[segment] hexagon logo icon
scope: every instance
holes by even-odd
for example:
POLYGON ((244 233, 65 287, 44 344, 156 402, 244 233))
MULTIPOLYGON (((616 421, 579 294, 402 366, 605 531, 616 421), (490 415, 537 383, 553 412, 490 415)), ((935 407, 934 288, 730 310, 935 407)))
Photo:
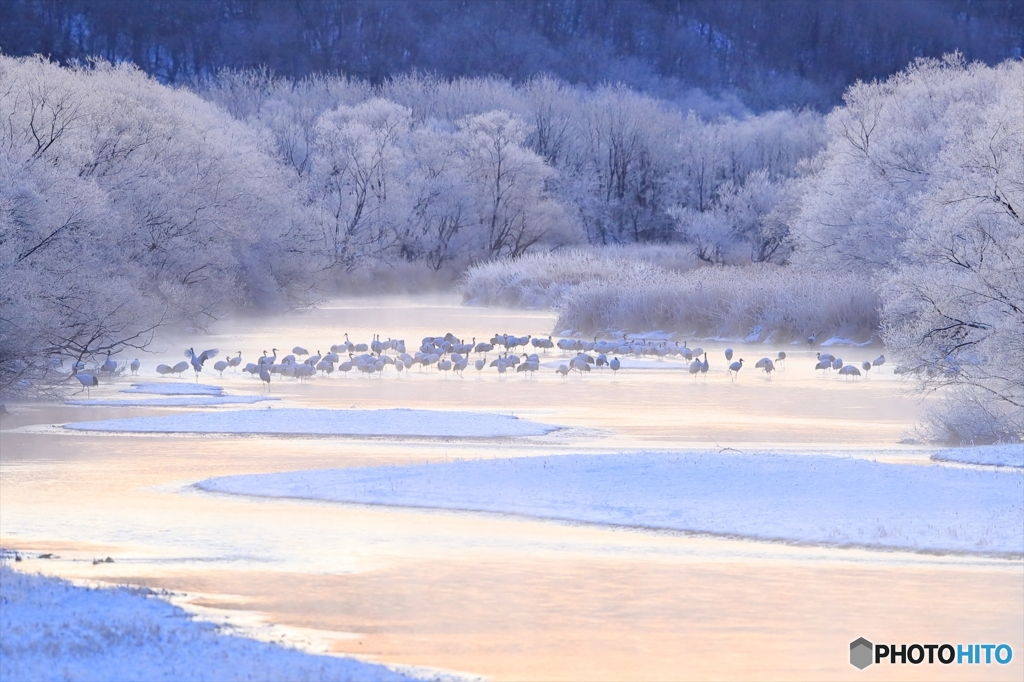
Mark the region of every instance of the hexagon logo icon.
POLYGON ((873 644, 865 638, 861 637, 850 643, 850 664, 862 670, 873 663, 873 644))

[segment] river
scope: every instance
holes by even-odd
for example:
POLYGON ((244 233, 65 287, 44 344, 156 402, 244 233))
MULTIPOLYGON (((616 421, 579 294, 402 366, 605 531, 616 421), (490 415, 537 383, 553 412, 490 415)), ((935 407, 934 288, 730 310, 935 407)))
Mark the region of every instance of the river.
MULTIPOLYGON (((16 405, 0 432, 0 545, 30 557, 18 567, 90 583, 129 583, 172 591, 174 601, 208 619, 225 620, 257 636, 388 663, 419 665, 512 680, 759 678, 794 679, 855 679, 882 669, 858 670, 848 664, 848 644, 861 635, 878 642, 1008 642, 1015 657, 1009 666, 956 666, 958 679, 1020 679, 1024 654, 1024 563, 999 559, 805 546, 563 523, 498 515, 249 498, 201 493, 194 482, 219 475, 490 457, 686 448, 832 453, 931 466, 928 447, 902 443, 924 408, 884 366, 858 382, 814 375, 814 349, 701 342, 713 367, 705 380, 678 369, 628 369, 563 379, 547 367, 534 378, 468 370, 464 378, 417 370, 380 377, 343 376, 271 383, 272 406, 356 408, 412 407, 445 411, 439 418, 461 419, 471 410, 494 411, 570 427, 547 436, 516 440, 82 434, 55 427, 68 422, 193 411, 182 408, 16 405), (783 349, 790 356, 769 381, 752 364, 783 349), (725 345, 747 361, 735 382, 725 373, 725 345)), ((275 346, 287 352, 295 343, 320 352, 343 339, 405 338, 411 350, 423 336, 446 333, 482 340, 496 333, 548 335, 555 321, 550 312, 462 307, 453 296, 338 301, 312 312, 220 322, 210 335, 158 339, 137 378, 122 376, 91 390, 91 398, 117 397, 133 380, 159 381, 153 369, 158 362, 178 362, 185 347, 219 347, 222 356, 242 352, 243 364, 275 346)), ((208 368, 199 380, 237 394, 260 393, 260 381, 228 369, 222 378, 208 368)), ((886 666, 886 676, 925 680, 937 675, 933 666, 886 666)), ((840 348, 849 362, 875 358, 879 349, 840 348)))

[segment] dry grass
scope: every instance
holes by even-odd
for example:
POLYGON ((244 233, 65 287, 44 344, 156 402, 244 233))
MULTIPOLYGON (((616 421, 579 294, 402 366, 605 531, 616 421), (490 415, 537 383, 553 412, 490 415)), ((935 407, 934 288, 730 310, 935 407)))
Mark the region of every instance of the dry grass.
MULTIPOLYGON (((878 298, 869 281, 856 275, 769 265, 688 268, 682 271, 660 267, 647 257, 635 258, 626 248, 595 251, 576 250, 532 255, 517 260, 488 263, 471 269, 460 284, 464 299, 469 304, 554 308, 560 313, 556 328, 589 335, 643 332, 657 330, 707 338, 716 337, 784 342, 814 336, 822 340, 835 336, 864 342, 874 336, 878 327, 878 298)), ((660 247, 666 261, 671 247, 660 247)))

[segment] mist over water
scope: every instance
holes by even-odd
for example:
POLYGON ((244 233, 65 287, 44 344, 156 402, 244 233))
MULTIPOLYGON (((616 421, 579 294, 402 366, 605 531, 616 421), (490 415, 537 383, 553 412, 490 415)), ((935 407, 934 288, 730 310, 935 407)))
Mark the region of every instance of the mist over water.
MULTIPOLYGON (((844 678, 852 675, 845 649, 857 635, 897 641, 1004 641, 1023 646, 1021 562, 973 557, 811 547, 553 522, 499 515, 252 498, 202 493, 191 486, 204 478, 236 474, 528 456, 683 449, 773 451, 850 456, 931 466, 929 447, 901 444, 925 406, 901 393, 900 383, 886 365, 855 382, 813 372, 815 350, 804 346, 689 342, 707 349, 711 371, 694 381, 681 361, 638 360, 649 367, 563 378, 544 365, 533 377, 467 369, 463 379, 430 369, 297 380, 273 377, 269 394, 282 400, 243 408, 254 413, 281 408, 416 408, 438 410, 438 420, 469 420, 474 411, 495 412, 567 427, 550 435, 517 439, 313 438, 255 436, 82 435, 52 426, 69 422, 240 408, 127 408, 21 405, 3 423, 0 487, 0 543, 30 556, 54 551, 60 560, 26 559, 25 568, 87 581, 127 582, 182 592, 178 599, 207 618, 228 616, 264 637, 283 635, 309 649, 354 653, 384 661, 470 671, 498 679, 666 679, 684 670, 696 677, 844 678), (769 381, 752 364, 781 350, 789 357, 769 381), (746 361, 735 382, 728 376, 723 350, 727 345, 746 361), (91 564, 109 554, 114 564, 91 564)), ((243 365, 276 346, 280 358, 298 344, 313 353, 345 339, 403 338, 411 348, 429 334, 483 340, 497 333, 548 335, 554 324, 554 312, 462 307, 455 295, 339 300, 309 312, 221 321, 206 335, 159 338, 136 378, 124 376, 92 389, 91 398, 122 397, 132 382, 178 382, 155 375, 156 363, 179 361, 186 347, 219 349, 218 359, 242 351, 243 365)), ((238 395, 260 394, 260 380, 230 369, 221 377, 207 365, 198 381, 238 395)), ((829 348, 850 363, 876 357, 875 348, 829 348)), ((959 672, 1019 679, 1020 664, 959 672)), ((923 680, 930 671, 908 666, 895 674, 923 680)), ((568 357, 554 349, 542 361, 568 357)), ((180 381, 196 380, 190 369, 180 381)))

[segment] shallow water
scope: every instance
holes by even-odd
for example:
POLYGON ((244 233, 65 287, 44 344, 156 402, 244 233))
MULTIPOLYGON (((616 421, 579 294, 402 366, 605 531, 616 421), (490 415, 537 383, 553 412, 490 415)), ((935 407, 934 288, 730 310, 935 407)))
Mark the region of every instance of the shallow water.
MULTIPOLYGON (((282 637, 312 649, 349 652, 387 662, 432 666, 506 679, 852 678, 865 675, 1021 679, 1024 650, 1024 562, 982 558, 810 547, 566 524, 504 516, 248 498, 200 493, 190 485, 209 476, 469 458, 687 447, 834 453, 931 465, 928 448, 901 444, 923 406, 902 394, 889 365, 856 382, 813 375, 813 350, 786 346, 788 366, 766 381, 752 363, 780 349, 728 343, 748 362, 735 382, 725 373, 724 343, 702 343, 713 369, 696 381, 674 363, 649 361, 650 368, 562 379, 549 369, 532 378, 467 371, 465 379, 417 369, 398 377, 334 377, 306 382, 275 379, 269 391, 288 407, 410 407, 444 410, 443 419, 464 419, 468 410, 490 410, 571 427, 544 437, 497 440, 85 435, 52 427, 65 422, 186 412, 182 409, 18 406, 0 433, 0 544, 30 553, 55 552, 59 560, 27 559, 20 567, 87 581, 128 582, 181 592, 177 600, 208 617, 226 616, 266 637, 282 637), (883 642, 1007 642, 1015 648, 1012 664, 938 670, 926 665, 853 669, 848 662, 848 642, 860 636, 883 642), (116 563, 91 563, 109 555, 116 563)), ((219 347, 222 356, 241 349, 244 363, 276 345, 286 354, 295 343, 322 352, 345 337, 368 342, 372 334, 405 338, 411 351, 427 333, 486 338, 497 332, 548 335, 555 317, 547 312, 464 308, 450 297, 346 303, 274 320, 243 320, 223 325, 210 337, 161 340, 162 355, 143 358, 142 380, 154 380, 156 363, 178 360, 184 346, 219 347)), ((208 369, 199 381, 239 394, 260 393, 261 382, 228 370, 222 379, 208 369)), ((130 377, 92 389, 92 398, 123 397, 130 377)), ((873 359, 878 349, 832 349, 848 361, 873 359)))

